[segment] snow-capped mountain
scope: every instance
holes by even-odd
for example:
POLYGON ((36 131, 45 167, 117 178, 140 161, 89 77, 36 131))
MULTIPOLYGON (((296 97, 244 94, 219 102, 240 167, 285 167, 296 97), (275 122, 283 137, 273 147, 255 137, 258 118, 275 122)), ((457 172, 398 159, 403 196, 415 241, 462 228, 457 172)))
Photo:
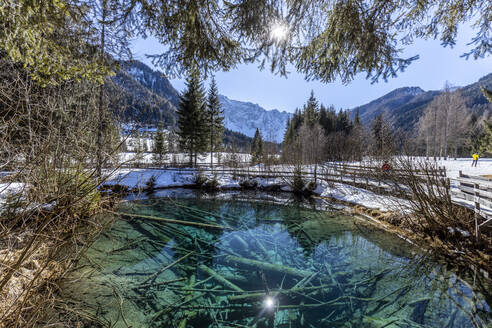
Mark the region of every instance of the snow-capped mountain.
POLYGON ((224 112, 226 129, 227 128, 231 130, 240 132, 253 138, 256 128, 258 128, 264 140, 273 141, 278 143, 282 142, 288 119, 292 115, 284 111, 281 112, 275 109, 273 110, 266 110, 257 104, 246 102, 232 100, 220 94, 219 98, 224 112))
MULTIPOLYGON (((176 112, 179 101, 179 94, 161 73, 153 70, 142 62, 135 61, 121 63, 121 69, 116 76, 111 79, 115 90, 111 93, 118 94, 123 90, 125 103, 118 106, 125 109, 130 105, 125 111, 124 118, 130 121, 137 121, 144 124, 151 124, 163 119, 165 127, 175 127, 177 117, 176 112)), ((220 95, 220 100, 224 110, 225 122, 226 129, 243 134, 252 138, 257 127, 260 131, 264 140, 281 142, 287 125, 287 121, 291 114, 274 110, 267 110, 256 104, 228 99, 226 96, 220 95)))

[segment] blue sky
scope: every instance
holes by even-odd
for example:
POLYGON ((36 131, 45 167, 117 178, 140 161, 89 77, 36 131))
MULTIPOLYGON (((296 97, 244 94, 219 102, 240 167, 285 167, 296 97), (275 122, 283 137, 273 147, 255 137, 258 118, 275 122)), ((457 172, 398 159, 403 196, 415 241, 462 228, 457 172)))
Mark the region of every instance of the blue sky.
MULTIPOLYGON (((292 70, 287 79, 273 74, 268 70, 260 71, 256 64, 240 65, 236 69, 226 72, 219 72, 215 74, 220 93, 234 100, 247 101, 258 104, 267 109, 277 109, 291 112, 304 104, 312 90, 320 101, 327 105, 333 104, 337 108, 351 108, 364 104, 385 94, 396 88, 408 86, 418 86, 425 90, 434 90, 441 89, 445 82, 449 81, 453 86, 462 86, 475 82, 481 77, 492 72, 492 56, 476 60, 461 58, 462 54, 470 50, 468 45, 474 34, 470 28, 460 29, 456 46, 452 48, 443 48, 437 40, 418 40, 413 44, 405 48, 404 55, 408 57, 419 54, 421 58, 412 63, 408 69, 387 82, 381 81, 375 84, 365 79, 365 74, 361 74, 348 85, 344 85, 339 81, 332 83, 323 83, 315 81, 307 82, 302 75, 292 70)), ((155 40, 151 38, 145 40, 139 39, 134 41, 133 46, 135 58, 153 66, 144 54, 154 54, 164 47, 155 40)), ((185 87, 183 80, 176 79, 170 81, 179 92, 185 87)))

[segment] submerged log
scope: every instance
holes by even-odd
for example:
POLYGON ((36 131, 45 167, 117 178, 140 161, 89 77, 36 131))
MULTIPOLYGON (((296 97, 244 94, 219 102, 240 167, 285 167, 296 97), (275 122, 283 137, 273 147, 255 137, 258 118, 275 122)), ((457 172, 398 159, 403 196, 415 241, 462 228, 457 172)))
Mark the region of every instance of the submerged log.
POLYGON ((233 256, 230 255, 225 257, 225 262, 233 262, 255 267, 260 269, 279 272, 284 273, 295 276, 302 277, 306 277, 314 274, 313 272, 309 271, 292 268, 284 265, 267 263, 255 260, 233 256))
POLYGON ((175 279, 164 281, 158 283, 154 283, 142 284, 135 287, 132 289, 144 289, 152 287, 156 287, 164 285, 171 284, 178 282, 180 282, 186 280, 186 278, 178 278, 176 279, 175 279))
MULTIPOLYGON (((186 311, 184 313, 184 317, 181 321, 178 326, 178 328, 186 328, 186 327, 188 320, 189 317, 194 317, 192 316, 196 315, 196 312, 192 312, 186 311)), ((194 292, 190 290, 190 291, 187 292, 188 294, 185 299, 185 302, 188 302, 193 298, 194 292)), ((194 285, 195 283, 195 275, 193 275, 189 285, 194 285)))
POLYGON ((193 212, 199 213, 203 215, 208 215, 214 217, 219 217, 223 219, 232 220, 233 222, 237 222, 240 221, 239 218, 223 213, 218 214, 206 211, 196 208, 187 206, 172 199, 173 198, 168 197, 168 198, 175 206, 183 208, 189 210, 193 212))
POLYGON ((112 214, 131 217, 136 218, 140 218, 169 223, 173 224, 177 224, 187 226, 198 227, 203 228, 223 230, 233 230, 232 228, 224 226, 218 225, 195 222, 179 220, 166 218, 152 216, 136 214, 120 212, 122 213, 107 210, 112 214))
POLYGON ((231 282, 213 270, 203 264, 199 266, 200 269, 206 273, 211 276, 218 282, 224 286, 227 287, 231 288, 233 290, 240 292, 245 292, 241 288, 231 282))
POLYGON ((223 271, 217 272, 226 279, 232 281, 234 281, 242 283, 248 283, 249 281, 249 279, 237 273, 227 272, 223 271))
MULTIPOLYGON (((157 320, 158 319, 163 315, 167 314, 168 313, 174 308, 189 303, 193 298, 193 293, 189 292, 187 296, 176 306, 168 306, 168 307, 161 310, 155 314, 153 320, 157 320)), ((187 287, 192 287, 195 283, 196 276, 192 275, 189 280, 188 283, 187 287)))
POLYGON ((157 272, 156 272, 146 279, 141 283, 142 285, 145 284, 150 281, 154 281, 158 276, 168 269, 172 267, 178 263, 185 259, 191 255, 195 253, 194 252, 193 250, 192 252, 188 253, 172 263, 162 268, 157 272))
MULTIPOLYGON (((321 285, 319 286, 306 287, 300 288, 282 289, 270 290, 270 293, 275 295, 282 294, 282 295, 297 294, 310 291, 328 288, 332 291, 334 287, 333 285, 321 285)), ((254 292, 237 295, 228 296, 228 301, 240 301, 244 300, 262 298, 266 296, 266 292, 263 291, 259 292, 254 292)), ((304 294, 300 296, 305 296, 304 294)))
MULTIPOLYGON (((158 319, 162 316, 167 314, 173 310, 174 309, 178 309, 182 311, 187 309, 183 306, 190 303, 206 295, 206 293, 199 293, 197 294, 190 294, 193 296, 189 297, 188 296, 183 299, 183 301, 178 304, 172 305, 156 313, 153 318, 154 321, 158 319)), ((193 285, 191 282, 195 282, 195 277, 193 274, 192 279, 192 280, 189 285, 187 286, 193 285)), ((212 288, 212 291, 219 288, 218 287, 218 286, 212 288)))

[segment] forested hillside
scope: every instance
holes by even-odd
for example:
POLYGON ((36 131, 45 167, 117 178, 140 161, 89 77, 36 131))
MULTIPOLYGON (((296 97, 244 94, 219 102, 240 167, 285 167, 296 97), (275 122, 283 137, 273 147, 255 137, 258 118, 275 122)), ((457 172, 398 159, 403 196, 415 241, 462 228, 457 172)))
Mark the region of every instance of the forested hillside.
MULTIPOLYGON (((128 61, 120 63, 120 69, 114 77, 107 81, 109 100, 113 110, 123 122, 132 122, 147 125, 152 125, 156 126, 157 122, 162 122, 165 128, 176 128, 177 110, 179 102, 179 94, 166 77, 162 73, 153 70, 145 64, 138 61, 128 61)), ((276 142, 281 142, 290 114, 276 110, 266 110, 257 104, 233 100, 221 95, 219 99, 224 111, 226 129, 236 133, 226 131, 227 141, 235 140, 242 145, 246 140, 250 140, 257 127, 267 140, 272 140, 276 142)))
MULTIPOLYGON (((393 124, 394 128, 403 130, 409 132, 414 130, 427 105, 437 96, 443 92, 439 91, 425 91, 418 87, 407 87, 394 90, 389 93, 366 104, 358 107, 361 122, 366 125, 370 124, 375 117, 382 114, 393 124)), ((474 83, 463 87, 457 88, 453 91, 459 91, 465 99, 468 110, 481 116, 484 112, 492 110, 492 106, 485 98, 480 90, 481 86, 490 89, 492 86, 492 72, 474 83)), ((350 111, 351 119, 355 117, 356 110, 355 108, 350 111)))
POLYGON ((175 126, 177 117, 176 112, 179 96, 177 92, 168 81, 160 72, 154 71, 144 64, 137 61, 130 62, 122 62, 120 67, 115 76, 107 80, 106 85, 108 89, 109 101, 112 109, 123 122, 135 122, 143 124, 155 124, 162 121, 165 127, 171 127, 175 126))

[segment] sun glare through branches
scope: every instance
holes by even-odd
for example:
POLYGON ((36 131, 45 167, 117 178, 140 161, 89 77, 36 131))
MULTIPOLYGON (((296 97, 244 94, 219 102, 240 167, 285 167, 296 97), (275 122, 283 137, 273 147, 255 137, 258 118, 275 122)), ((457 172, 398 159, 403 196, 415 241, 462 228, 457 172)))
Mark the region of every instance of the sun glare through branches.
POLYGON ((270 37, 272 41, 277 42, 281 42, 286 40, 289 32, 289 30, 285 23, 280 22, 276 22, 272 24, 270 31, 270 37))

